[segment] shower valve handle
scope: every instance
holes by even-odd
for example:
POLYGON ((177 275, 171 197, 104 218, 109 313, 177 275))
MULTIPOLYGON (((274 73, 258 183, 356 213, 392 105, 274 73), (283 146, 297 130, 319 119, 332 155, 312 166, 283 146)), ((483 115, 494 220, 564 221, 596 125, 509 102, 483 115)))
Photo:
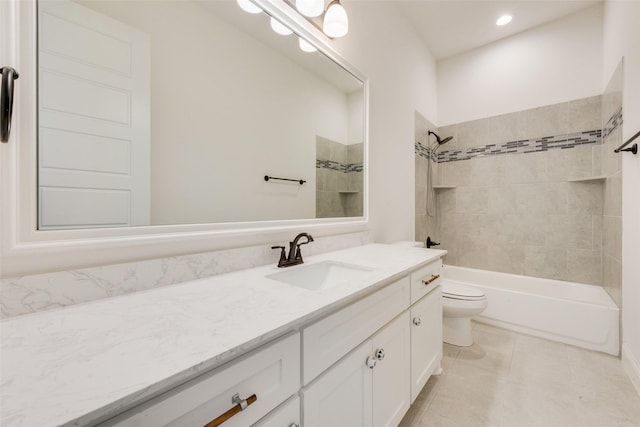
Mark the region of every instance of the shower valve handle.
POLYGON ((431 240, 430 236, 428 236, 426 242, 426 246, 427 248, 431 248, 433 246, 437 246, 441 244, 437 242, 431 240))

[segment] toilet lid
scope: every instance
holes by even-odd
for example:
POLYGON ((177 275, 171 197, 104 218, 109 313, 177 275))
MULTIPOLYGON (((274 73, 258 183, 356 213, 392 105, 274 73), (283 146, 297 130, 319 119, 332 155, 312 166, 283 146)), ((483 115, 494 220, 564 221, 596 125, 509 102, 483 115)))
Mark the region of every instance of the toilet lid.
POLYGON ((456 299, 473 300, 477 300, 484 299, 485 297, 484 293, 479 289, 472 286, 451 282, 444 281, 442 287, 442 293, 443 297, 456 299))

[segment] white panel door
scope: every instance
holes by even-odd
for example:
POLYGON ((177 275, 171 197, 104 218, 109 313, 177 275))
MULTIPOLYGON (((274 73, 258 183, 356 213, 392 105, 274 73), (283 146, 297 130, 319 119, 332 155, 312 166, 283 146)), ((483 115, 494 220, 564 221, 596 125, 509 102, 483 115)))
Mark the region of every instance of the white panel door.
POLYGON ((441 286, 437 287, 411 307, 411 403, 414 401, 432 374, 440 368, 443 347, 442 338, 442 315, 441 286))
POLYGON ((41 229, 142 225, 150 224, 150 42, 148 34, 68 0, 39 1, 39 177, 39 225, 41 229))
POLYGON ((303 404, 303 427, 372 427, 372 370, 366 364, 368 358, 372 356, 372 343, 369 339, 323 374, 307 388, 302 390, 303 404))
POLYGON ((373 350, 377 360, 377 364, 373 371, 373 427, 396 427, 410 407, 410 320, 409 311, 405 312, 379 332, 373 338, 373 350))

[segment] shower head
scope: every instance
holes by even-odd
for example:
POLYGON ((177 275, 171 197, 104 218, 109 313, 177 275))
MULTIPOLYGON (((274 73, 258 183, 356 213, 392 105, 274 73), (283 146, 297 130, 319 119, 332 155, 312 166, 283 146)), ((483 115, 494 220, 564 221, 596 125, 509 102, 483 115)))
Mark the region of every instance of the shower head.
POLYGON ((434 135, 438 144, 438 145, 442 145, 448 142, 453 138, 452 136, 446 137, 443 139, 440 138, 436 133, 429 130, 428 133, 428 135, 434 135))

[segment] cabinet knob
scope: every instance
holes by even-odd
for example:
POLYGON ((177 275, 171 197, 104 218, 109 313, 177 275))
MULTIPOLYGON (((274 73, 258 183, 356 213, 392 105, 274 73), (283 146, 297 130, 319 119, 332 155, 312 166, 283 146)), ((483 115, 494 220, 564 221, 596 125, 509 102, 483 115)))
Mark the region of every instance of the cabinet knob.
POLYGON ((385 352, 384 349, 380 349, 376 351, 375 355, 376 359, 381 361, 383 360, 385 356, 385 352))
POLYGON ((296 423, 294 423, 289 426, 290 427, 300 427, 300 424, 296 423))
POLYGON ((418 317, 414 317, 413 322, 414 325, 419 326, 420 326, 421 322, 421 319, 418 317))
POLYGON ((366 361, 366 365, 371 369, 374 369, 377 363, 375 358, 369 356, 366 361))

